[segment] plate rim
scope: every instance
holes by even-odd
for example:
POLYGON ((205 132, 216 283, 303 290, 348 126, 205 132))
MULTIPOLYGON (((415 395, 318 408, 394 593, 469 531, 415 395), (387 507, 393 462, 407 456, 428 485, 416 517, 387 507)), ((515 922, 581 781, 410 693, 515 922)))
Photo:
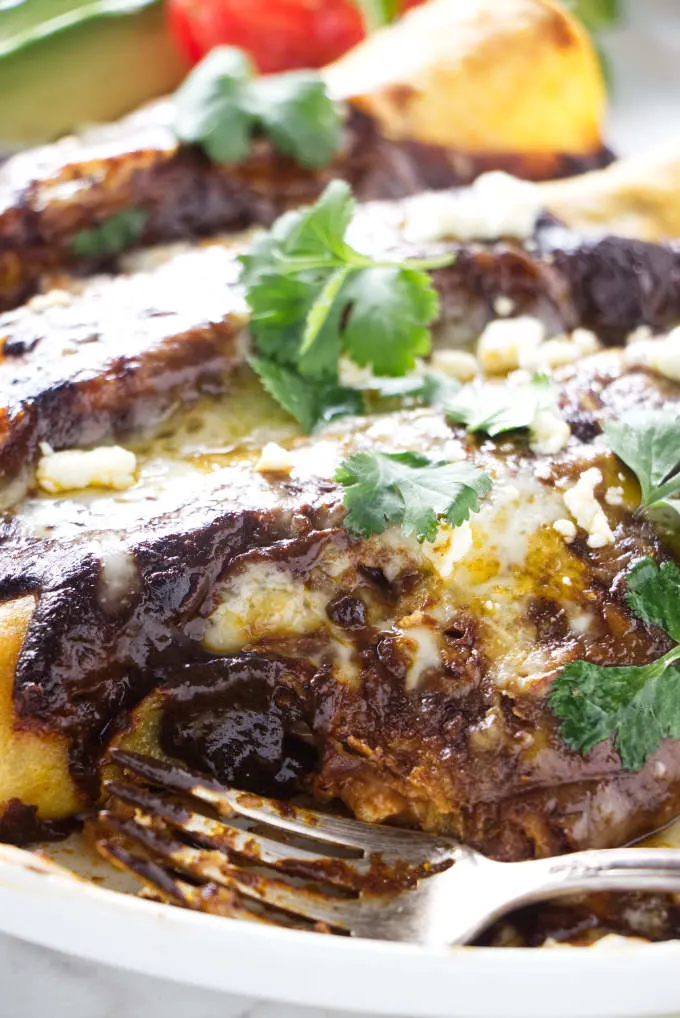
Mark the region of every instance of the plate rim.
POLYGON ((415 945, 326 936, 219 917, 173 907, 95 885, 26 850, 0 844, 0 931, 24 940, 96 962, 160 978, 249 998, 403 1018, 497 1018, 501 1006, 505 1018, 645 1018, 680 1011, 680 985, 673 975, 680 960, 680 940, 651 945, 615 944, 602 949, 426 948, 415 945), (337 979, 339 971, 348 972, 349 978, 337 979))

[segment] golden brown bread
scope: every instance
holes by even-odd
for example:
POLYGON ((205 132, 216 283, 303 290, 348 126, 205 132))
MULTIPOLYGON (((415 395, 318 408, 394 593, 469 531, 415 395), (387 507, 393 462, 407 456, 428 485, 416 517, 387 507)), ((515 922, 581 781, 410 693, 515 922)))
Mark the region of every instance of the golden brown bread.
POLYGON ((13 694, 15 668, 35 606, 35 599, 29 595, 0 605, 0 813, 13 798, 36 807, 41 820, 57 820, 71 815, 82 806, 82 800, 75 788, 68 766, 68 740, 59 734, 33 731, 16 726, 13 694))
POLYGON ((557 216, 575 229, 596 233, 604 231, 649 241, 661 242, 680 238, 680 143, 674 142, 659 149, 615 162, 608 168, 588 173, 566 180, 548 181, 539 185, 548 208, 557 216))
POLYGON ((605 104, 605 90, 598 59, 586 31, 564 8, 550 0, 430 0, 394 25, 374 35, 325 70, 330 89, 377 120, 386 137, 437 145, 472 153, 591 153, 601 148, 601 128, 605 104))

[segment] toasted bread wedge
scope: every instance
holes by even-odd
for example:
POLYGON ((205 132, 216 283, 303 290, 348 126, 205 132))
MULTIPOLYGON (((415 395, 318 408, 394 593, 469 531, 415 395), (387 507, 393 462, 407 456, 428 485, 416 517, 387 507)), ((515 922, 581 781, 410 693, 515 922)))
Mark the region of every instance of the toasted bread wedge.
POLYGON ((468 153, 587 154, 600 150, 605 98, 603 78, 593 44, 582 26, 560 5, 549 0, 431 0, 385 30, 375 34, 325 70, 330 89, 373 118, 387 137, 397 141, 409 140, 468 153))

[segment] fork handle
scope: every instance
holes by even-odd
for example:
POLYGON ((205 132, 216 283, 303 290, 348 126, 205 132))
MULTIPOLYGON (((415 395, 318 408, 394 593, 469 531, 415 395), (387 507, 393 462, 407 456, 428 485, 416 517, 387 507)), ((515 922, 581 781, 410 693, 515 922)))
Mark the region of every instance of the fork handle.
POLYGON ((680 851, 673 849, 623 849, 589 850, 564 856, 510 864, 494 863, 483 869, 487 885, 475 917, 469 913, 469 921, 459 928, 450 943, 466 944, 494 921, 516 908, 575 894, 608 891, 680 892, 680 851))

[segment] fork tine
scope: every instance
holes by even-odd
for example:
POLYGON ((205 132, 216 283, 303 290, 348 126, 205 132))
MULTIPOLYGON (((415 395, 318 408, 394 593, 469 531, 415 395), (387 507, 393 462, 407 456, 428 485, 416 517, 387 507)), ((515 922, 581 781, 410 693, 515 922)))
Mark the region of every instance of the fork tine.
POLYGON ((115 762, 152 783, 190 795, 210 805, 223 817, 231 818, 238 814, 253 820, 263 822, 281 830, 341 846, 402 858, 405 853, 413 865, 427 863, 435 867, 445 861, 454 859, 460 851, 459 847, 449 839, 431 836, 418 831, 391 828, 327 815, 244 792, 234 791, 187 771, 183 771, 166 763, 116 748, 110 753, 115 762))
POLYGON ((185 846, 170 835, 161 835, 155 827, 142 826, 132 820, 125 820, 105 814, 106 825, 115 833, 123 835, 152 853, 159 855, 175 869, 202 881, 220 885, 263 904, 309 919, 322 922, 339 929, 350 931, 356 916, 357 899, 337 899, 302 888, 297 888, 281 880, 264 876, 252 870, 243 869, 230 863, 219 852, 185 846))
POLYGON ((102 838, 98 843, 98 848, 107 859, 118 868, 126 871, 144 882, 142 896, 198 911, 265 924, 305 930, 311 929, 308 924, 297 923, 285 915, 285 922, 265 913, 259 914, 246 907, 236 891, 210 885, 194 885, 173 876, 146 857, 137 856, 118 843, 102 838))
POLYGON ((252 831, 246 831, 192 811, 180 803, 155 794, 144 786, 118 781, 108 781, 105 786, 108 793, 126 804, 136 806, 148 823, 158 816, 177 830, 212 848, 234 853, 256 863, 263 864, 294 875, 321 880, 340 886, 354 888, 369 876, 376 881, 371 867, 364 858, 354 860, 334 859, 301 848, 288 846, 252 831))

